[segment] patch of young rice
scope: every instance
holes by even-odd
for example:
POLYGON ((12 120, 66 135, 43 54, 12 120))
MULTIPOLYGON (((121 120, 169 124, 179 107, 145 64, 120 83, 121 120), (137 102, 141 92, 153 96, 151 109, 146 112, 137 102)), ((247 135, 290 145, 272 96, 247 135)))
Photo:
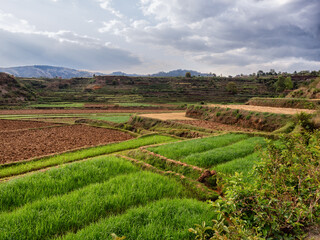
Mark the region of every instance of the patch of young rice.
POLYGON ((55 236, 63 235, 67 232, 79 230, 89 224, 107 216, 119 214, 134 206, 144 205, 149 202, 165 198, 176 198, 187 196, 183 186, 172 179, 149 172, 138 172, 120 176, 111 179, 103 183, 94 184, 75 191, 65 195, 40 200, 26 205, 12 212, 0 214, 0 239, 49 239, 55 236))
POLYGON ((118 123, 123 123, 127 122, 130 118, 130 115, 126 115, 128 116, 110 116, 106 117, 104 116, 98 117, 100 116, 94 117, 90 117, 90 119, 92 119, 106 121, 118 123))
POLYGON ((243 158, 238 158, 228 162, 220 164, 212 168, 218 172, 221 172, 226 174, 231 175, 235 174, 235 172, 241 173, 244 175, 246 175, 249 171, 253 169, 253 167, 260 159, 260 152, 255 152, 243 158))
POLYGON ((186 157, 182 161, 192 165, 209 168, 222 163, 238 158, 244 157, 254 152, 257 146, 264 146, 266 143, 263 137, 253 137, 233 144, 225 147, 218 148, 204 152, 193 154, 186 157))
POLYGON ((25 204, 47 197, 64 194, 91 184, 106 181, 120 174, 126 174, 139 171, 139 169, 130 163, 124 160, 111 156, 102 156, 83 162, 70 164, 57 168, 51 169, 45 172, 39 172, 9 181, 0 184, 0 212, 13 210, 14 209, 25 204))
POLYGON ((125 214, 104 219, 81 230, 75 234, 71 233, 61 238, 64 240, 82 239, 93 240, 104 239, 112 239, 110 234, 114 233, 120 236, 126 236, 126 239, 131 240, 162 240, 172 239, 177 240, 194 239, 194 235, 188 231, 188 228, 193 227, 200 219, 208 224, 216 217, 209 204, 192 199, 163 199, 145 206, 128 210, 125 214))
POLYGON ((226 135, 221 135, 213 137, 206 138, 200 139, 190 140, 173 144, 161 145, 163 146, 149 148, 149 150, 166 157, 173 159, 179 160, 184 158, 189 155, 196 153, 204 152, 210 150, 214 148, 218 148, 226 146, 245 139, 249 138, 249 135, 239 134, 224 134, 226 135))
POLYGON ((171 142, 178 141, 177 139, 167 136, 159 135, 150 135, 142 137, 136 139, 132 139, 127 141, 95 147, 65 153, 58 155, 47 157, 33 161, 4 166, 0 166, 0 178, 16 175, 43 168, 83 159, 111 153, 119 151, 137 148, 142 146, 155 144, 167 142, 171 142))

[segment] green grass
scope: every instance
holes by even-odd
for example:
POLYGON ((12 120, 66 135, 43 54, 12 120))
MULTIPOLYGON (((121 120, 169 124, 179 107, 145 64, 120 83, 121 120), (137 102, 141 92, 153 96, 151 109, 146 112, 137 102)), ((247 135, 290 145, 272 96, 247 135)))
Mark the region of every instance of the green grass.
POLYGON ((216 165, 238 158, 244 157, 254 152, 257 145, 264 146, 266 143, 263 137, 254 137, 247 139, 228 146, 218 148, 204 152, 192 154, 181 160, 192 165, 203 167, 210 168, 216 165))
POLYGON ((214 170, 218 171, 216 172, 221 172, 226 174, 231 175, 235 174, 236 172, 241 173, 243 173, 243 175, 246 175, 249 171, 253 169, 253 167, 260 159, 260 152, 255 152, 242 158, 238 158, 228 162, 220 164, 214 167, 214 170))
POLYGON ((118 123, 123 123, 127 122, 130 118, 131 115, 126 115, 128 116, 104 116, 90 117, 90 119, 100 120, 104 121, 108 121, 118 123))
POLYGON ((193 227, 195 223, 198 223, 200 219, 210 225, 211 220, 216 218, 209 204, 190 199, 163 199, 145 206, 128 210, 125 214, 104 219, 81 230, 75 234, 71 233, 61 238, 65 240, 80 239, 94 240, 97 239, 112 239, 110 235, 114 233, 120 236, 126 236, 126 239, 131 240, 162 240, 172 239, 177 240, 194 239, 194 235, 188 231, 188 228, 193 227))
POLYGON ((32 161, 27 162, 23 162, 11 165, 6 165, 0 166, 0 178, 16 175, 43 168, 52 166, 83 159, 116 152, 124 150, 133 149, 142 146, 160 143, 177 141, 177 139, 168 136, 156 135, 148 135, 136 139, 132 139, 127 141, 95 147, 69 152, 32 161))
POLYGON ((158 107, 160 106, 146 103, 137 103, 133 102, 129 103, 130 102, 126 103, 115 103, 120 106, 131 107, 158 107))
POLYGON ((217 148, 229 145, 238 141, 246 139, 250 136, 246 135, 240 134, 224 134, 226 135, 221 135, 213 137, 206 138, 187 141, 171 144, 164 145, 157 147, 149 148, 149 150, 156 153, 169 158, 179 160, 184 158, 189 155, 196 153, 207 151, 211 149, 217 148))
POLYGON ((52 169, 45 172, 40 172, 25 176, 26 177, 19 178, 0 184, 0 212, 9 211, 26 204, 40 199, 57 195, 61 195, 77 189, 81 188, 90 184, 106 181, 115 176, 121 174, 126 174, 139 171, 137 167, 128 162, 112 156, 104 156, 102 157, 98 157, 88 161, 70 164, 57 168, 52 169))
POLYGON ((172 179, 148 172, 139 172, 115 177, 103 183, 99 183, 88 186, 65 195, 40 200, 26 205, 12 212, 0 214, 0 239, 49 239, 55 236, 61 235, 69 231, 75 231, 84 227, 90 223, 111 215, 123 213, 126 210, 134 206, 148 204, 146 203, 164 198, 173 198, 187 196, 183 186, 172 179))
POLYGON ((84 103, 76 103, 60 102, 56 102, 54 103, 38 104, 36 104, 28 105, 28 108, 40 108, 38 107, 47 108, 54 108, 58 107, 69 108, 82 108, 84 105, 84 103))

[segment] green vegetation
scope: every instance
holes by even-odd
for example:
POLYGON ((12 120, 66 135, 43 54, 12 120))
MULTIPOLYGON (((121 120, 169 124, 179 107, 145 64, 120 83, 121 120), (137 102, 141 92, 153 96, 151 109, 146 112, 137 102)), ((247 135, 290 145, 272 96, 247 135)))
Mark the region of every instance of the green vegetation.
POLYGON ((233 239, 237 240, 244 239, 304 239, 309 227, 314 226, 319 224, 320 207, 319 188, 320 174, 319 167, 320 151, 319 153, 320 137, 320 131, 310 133, 304 132, 301 134, 290 135, 282 137, 281 141, 275 143, 269 142, 268 149, 261 162, 251 174, 253 181, 249 183, 243 182, 241 176, 234 176, 230 178, 223 178, 220 183, 225 187, 224 193, 224 197, 213 203, 213 209, 218 215, 218 221, 214 220, 213 225, 205 227, 198 225, 195 229, 191 230, 196 234, 198 240, 202 236, 206 235, 206 239, 233 239))
POLYGON ((64 102, 53 102, 53 103, 35 104, 28 105, 28 108, 80 108, 84 107, 84 103, 80 103, 64 102))
POLYGON ((98 116, 90 117, 90 119, 100 120, 104 121, 108 121, 118 123, 123 123, 127 122, 130 118, 131 115, 127 114, 129 115, 113 116, 98 116))
POLYGON ((40 200, 26 205, 12 212, 0 214, 0 239, 48 239, 65 233, 69 231, 75 231, 80 229, 92 222, 108 216, 121 213, 130 208, 135 206, 164 198, 186 197, 186 193, 182 185, 171 179, 149 172, 139 172, 118 176, 102 183, 93 184, 65 195, 40 200))
POLYGON ((127 107, 159 107, 159 105, 157 105, 145 103, 129 102, 125 103, 117 103, 117 105, 127 107))
POLYGON ((189 105, 187 109, 186 116, 189 117, 203 120, 235 125, 238 126, 248 128, 253 128, 261 131, 272 132, 282 127, 289 121, 293 118, 291 115, 281 114, 271 114, 267 113, 255 112, 245 110, 233 109, 222 107, 206 107, 198 105, 189 105))
POLYGON ((319 108, 320 104, 320 100, 313 99, 293 98, 252 98, 247 102, 251 105, 263 106, 278 107, 290 108, 311 109, 315 109, 319 108))
POLYGON ((248 135, 240 134, 227 134, 211 137, 193 140, 180 142, 172 144, 169 144, 151 148, 149 150, 166 157, 179 160, 182 159, 191 154, 196 153, 207 151, 211 149, 223 147, 248 138, 250 137, 248 135))
POLYGON ((229 93, 233 94, 237 94, 238 93, 237 86, 235 82, 228 82, 227 86, 226 84, 226 89, 229 93))
POLYGON ((276 81, 274 85, 277 92, 283 92, 284 90, 288 90, 293 88, 293 83, 291 79, 291 77, 287 77, 280 75, 282 76, 279 76, 277 81, 276 81))
POLYGON ((138 168, 134 167, 131 163, 125 161, 111 156, 105 156, 103 157, 98 157, 88 161, 70 164, 49 170, 45 172, 40 172, 25 176, 25 177, 16 179, 0 184, 0 212, 12 210, 18 207, 37 200, 67 193, 91 184, 107 181, 111 178, 121 174, 127 174, 138 171, 138 168))
POLYGON ((260 137, 253 137, 236 143, 231 145, 211 150, 204 152, 196 153, 186 156, 182 161, 192 165, 203 167, 210 168, 216 165, 238 158, 244 157, 254 152, 257 146, 264 146, 265 142, 264 138, 260 137))
POLYGON ((234 175, 237 171, 237 173, 241 173, 245 176, 248 174, 259 161, 261 157, 261 153, 259 152, 255 152, 253 153, 248 155, 242 158, 237 158, 233 160, 215 166, 214 169, 218 172, 225 173, 223 174, 234 175))
POLYGON ((128 212, 120 216, 111 217, 100 221, 85 228, 74 234, 70 233, 61 239, 65 240, 78 239, 111 239, 111 234, 114 233, 120 236, 126 236, 126 239, 139 240, 182 239, 194 239, 193 235, 188 230, 185 226, 191 225, 201 219, 204 221, 209 222, 215 217, 215 213, 211 212, 208 204, 196 200, 186 199, 164 199, 154 203, 151 203, 146 206, 128 210, 128 212))
POLYGON ((43 158, 27 162, 21 162, 14 164, 8 165, 4 165, 0 166, 0 178, 16 175, 43 168, 52 166, 83 159, 111 153, 125 150, 137 148, 142 146, 155 144, 167 142, 173 142, 178 140, 168 136, 158 135, 148 135, 139 138, 117 143, 85 149, 65 153, 58 155, 43 158))

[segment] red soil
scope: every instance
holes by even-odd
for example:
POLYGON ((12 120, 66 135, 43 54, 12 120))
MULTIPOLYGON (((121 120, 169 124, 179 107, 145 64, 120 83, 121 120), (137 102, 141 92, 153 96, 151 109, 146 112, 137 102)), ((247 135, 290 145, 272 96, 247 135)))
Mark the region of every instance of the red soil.
POLYGON ((33 121, 29 121, 11 120, 0 120, 0 132, 4 132, 9 131, 27 129, 44 127, 57 125, 54 123, 50 123, 33 121))
POLYGON ((24 160, 36 157, 39 157, 55 153, 59 153, 70 150, 86 147, 100 145, 118 141, 123 141, 134 138, 132 136, 126 133, 119 131, 82 125, 72 125, 68 126, 65 126, 41 129, 26 130, 7 132, 0 132, 0 164, 24 160))

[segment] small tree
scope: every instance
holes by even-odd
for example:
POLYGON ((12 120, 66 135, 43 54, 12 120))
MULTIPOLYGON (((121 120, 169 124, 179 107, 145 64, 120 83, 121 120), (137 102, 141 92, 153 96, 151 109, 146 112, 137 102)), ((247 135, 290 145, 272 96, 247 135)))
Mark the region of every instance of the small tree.
POLYGON ((293 83, 291 79, 291 77, 284 78, 286 77, 283 76, 279 76, 277 82, 275 83, 275 87, 277 92, 282 92, 287 89, 292 89, 293 87, 293 83))
POLYGON ((226 89, 229 93, 236 94, 238 92, 237 87, 235 82, 229 82, 226 87, 226 89))
POLYGON ((186 78, 191 78, 191 73, 190 72, 186 72, 185 75, 186 78))

